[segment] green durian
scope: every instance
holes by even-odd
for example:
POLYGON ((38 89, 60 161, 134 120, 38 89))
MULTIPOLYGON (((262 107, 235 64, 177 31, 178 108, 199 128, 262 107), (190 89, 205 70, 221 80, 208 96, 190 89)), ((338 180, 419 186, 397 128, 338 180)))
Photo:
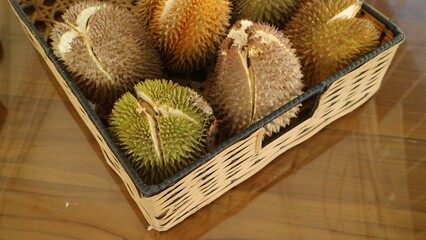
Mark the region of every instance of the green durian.
POLYGON ((231 15, 230 3, 229 0, 210 0, 206 1, 192 0, 138 0, 137 7, 143 25, 148 31, 163 55, 165 59, 166 66, 172 71, 180 73, 187 73, 202 69, 205 65, 213 60, 221 41, 225 37, 231 15))
POLYGON ((288 22, 298 6, 301 0, 233 0, 233 18, 237 20, 249 20, 255 22, 262 22, 271 24, 281 28, 288 22))
MULTIPOLYGON (((301 81, 302 76, 300 63, 289 41, 282 32, 271 26, 244 20, 236 23, 232 28, 223 43, 219 52, 213 82, 208 94, 210 101, 217 116, 223 123, 222 127, 227 128, 231 135, 237 134, 276 110, 302 93, 303 85, 301 81)), ((276 119, 265 127, 267 136, 277 132, 289 123, 291 118, 295 117, 299 110, 300 104, 280 117, 276 119)))
POLYGON ((74 80, 81 91, 88 100, 103 108, 103 112, 110 112, 113 104, 123 93, 129 90, 138 82, 146 78, 159 78, 163 77, 162 66, 159 54, 148 37, 147 33, 141 28, 138 17, 126 9, 114 5, 110 3, 94 1, 84 1, 72 5, 62 16, 63 22, 56 23, 50 35, 52 48, 55 54, 64 64, 66 68, 72 75, 74 80))
POLYGON ((144 182, 151 184, 156 184, 168 178, 176 173, 206 152, 206 140, 211 137, 210 128, 214 122, 212 109, 200 95, 191 89, 166 80, 147 80, 134 86, 134 95, 126 93, 115 103, 109 121, 112 134, 124 151, 144 182))
POLYGON ((366 19, 355 18, 361 7, 362 3, 357 0, 317 0, 313 1, 309 1, 302 5, 287 25, 285 31, 293 44, 300 59, 302 64, 302 70, 304 74, 304 82, 307 87, 311 87, 326 79, 336 73, 342 70, 361 57, 374 50, 379 44, 379 33, 372 22, 366 19))

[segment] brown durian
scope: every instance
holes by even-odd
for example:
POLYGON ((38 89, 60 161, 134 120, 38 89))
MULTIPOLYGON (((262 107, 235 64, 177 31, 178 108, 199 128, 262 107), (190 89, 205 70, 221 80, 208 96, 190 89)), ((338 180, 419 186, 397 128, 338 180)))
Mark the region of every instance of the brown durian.
POLYGON ((376 48, 379 44, 379 33, 371 22, 366 19, 355 18, 361 7, 362 3, 358 0, 317 0, 315 1, 309 1, 302 5, 287 25, 285 31, 293 44, 300 59, 302 64, 302 69, 304 76, 304 82, 307 87, 311 87, 326 79, 336 73, 342 70, 361 57, 367 54, 376 48))
MULTIPOLYGON (((302 93, 303 85, 301 81, 302 76, 300 63, 289 41, 282 32, 271 26, 244 20, 236 23, 232 28, 223 43, 218 55, 218 61, 216 66, 214 80, 208 94, 211 103, 219 119, 223 121, 223 127, 228 129, 231 135, 237 134, 276 110, 302 93)), ((295 117, 299 110, 300 104, 269 124, 265 127, 267 136, 277 132, 289 123, 291 118, 295 117)))
POLYGON ((109 113, 113 104, 123 93, 133 88, 134 84, 146 78, 159 78, 163 76, 160 55, 149 39, 147 34, 141 27, 137 16, 126 9, 107 3, 95 1, 87 1, 72 5, 62 16, 64 22, 55 24, 50 36, 54 53, 64 64, 66 68, 72 75, 73 79, 86 98, 97 105, 101 112, 109 113))
POLYGON ((212 61, 216 53, 221 41, 226 34, 229 23, 231 13, 229 0, 211 0, 207 1, 191 0, 138 0, 137 7, 142 23, 155 41, 157 46, 164 56, 166 65, 170 70, 180 73, 187 73, 201 69, 208 63, 212 61))
POLYGON ((134 95, 126 92, 114 105, 110 119, 110 129, 118 144, 123 149, 136 170, 144 181, 149 184, 156 184, 170 177, 204 154, 206 150, 206 142, 211 135, 210 128, 214 122, 213 112, 211 108, 198 93, 191 89, 166 80, 147 80, 136 85, 134 89, 134 95))
POLYGON ((233 18, 237 20, 246 19, 255 22, 262 22, 271 24, 276 26, 280 28, 284 26, 289 20, 295 11, 298 5, 301 0, 240 0, 233 0, 233 18))

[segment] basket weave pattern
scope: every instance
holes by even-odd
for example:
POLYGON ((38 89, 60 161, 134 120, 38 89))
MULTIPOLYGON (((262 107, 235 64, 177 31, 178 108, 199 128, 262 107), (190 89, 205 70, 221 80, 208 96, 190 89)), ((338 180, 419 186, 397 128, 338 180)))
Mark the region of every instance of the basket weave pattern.
POLYGON ((263 133, 262 128, 243 141, 233 145, 224 151, 168 189, 157 195, 147 199, 139 198, 138 205, 142 210, 146 208, 158 214, 154 216, 147 214, 153 225, 158 226, 160 230, 168 229, 170 224, 175 224, 198 210, 257 172, 287 150, 305 141, 333 121, 345 115, 361 105, 373 96, 378 89, 396 50, 389 52, 385 52, 372 59, 368 65, 364 65, 355 71, 351 72, 332 84, 329 89, 321 97, 320 102, 314 115, 263 148, 261 144, 263 133))
MULTIPOLYGON (((140 179, 136 179, 130 175, 128 168, 112 149, 110 141, 106 135, 101 133, 99 123, 95 122, 84 99, 64 78, 65 73, 46 52, 46 47, 24 20, 17 12, 18 18, 35 46, 42 56, 81 117, 94 136, 101 148, 107 162, 123 181, 128 191, 137 204, 147 221, 157 230, 163 231, 172 227, 256 173, 277 157, 289 149, 303 142, 332 122, 357 108, 373 96, 379 88, 382 80, 391 62, 400 42, 387 50, 380 53, 357 68, 345 74, 325 87, 319 98, 312 115, 269 143, 264 146, 263 137, 264 131, 261 127, 243 139, 232 144, 207 161, 157 193, 149 196, 144 196, 139 190, 140 179)), ((46 41, 53 23, 58 19, 58 13, 64 12, 67 7, 78 0, 19 0, 20 5, 34 25, 42 22, 46 28, 37 29, 42 38, 46 41)), ((393 39, 392 32, 385 28, 383 24, 364 11, 364 17, 368 18, 374 22, 379 30, 383 32, 382 45, 393 39)), ((130 0, 118 0, 112 1, 128 8, 133 8, 130 0)), ((12 2, 17 0, 8 0, 12 2)))

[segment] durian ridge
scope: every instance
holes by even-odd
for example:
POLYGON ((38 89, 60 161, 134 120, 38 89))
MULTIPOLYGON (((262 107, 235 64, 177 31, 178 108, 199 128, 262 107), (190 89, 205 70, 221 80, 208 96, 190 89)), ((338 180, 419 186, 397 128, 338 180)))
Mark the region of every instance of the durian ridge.
MULTIPOLYGON (((115 78, 107 71, 96 54, 93 50, 93 47, 89 37, 87 34, 87 30, 89 26, 90 18, 102 7, 98 6, 93 6, 85 9, 79 14, 76 21, 77 25, 73 25, 73 24, 65 20, 64 25, 71 29, 61 37, 58 48, 66 51, 70 51, 70 45, 74 38, 78 36, 82 37, 88 52, 91 58, 98 68, 107 78, 109 80, 113 83, 117 82, 115 78)), ((61 54, 65 54, 67 52, 61 52, 61 54)))
POLYGON ((159 134, 158 121, 157 123, 156 117, 157 115, 153 107, 147 102, 142 99, 138 101, 139 108, 141 109, 137 109, 137 112, 141 113, 146 114, 148 121, 151 136, 155 151, 159 160, 160 166, 163 167, 164 163, 164 156, 162 146, 161 138, 159 134))
POLYGON ((250 125, 254 122, 256 113, 256 104, 257 100, 256 87, 256 78, 254 70, 250 63, 250 58, 247 58, 248 65, 247 65, 249 73, 249 77, 251 96, 251 112, 250 125))
MULTIPOLYGON (((239 56, 241 57, 243 65, 247 73, 248 79, 247 79, 250 91, 251 101, 251 111, 250 124, 255 122, 256 113, 257 105, 256 107, 257 99, 256 78, 256 74, 254 69, 251 65, 250 60, 259 57, 262 53, 260 49, 256 46, 252 46, 248 47, 249 38, 260 38, 260 44, 266 44, 275 43, 282 47, 285 45, 273 34, 262 30, 252 30, 249 37, 248 29, 254 25, 254 23, 248 20, 241 20, 235 27, 231 29, 227 37, 233 39, 233 45, 238 47, 239 51, 239 56)), ((285 47, 283 49, 290 55, 294 56, 294 52, 291 51, 285 47)), ((279 32, 273 32, 276 34, 279 32)), ((272 29, 267 28, 271 31, 272 29)))
POLYGON ((254 70, 250 65, 250 57, 254 56, 253 48, 247 50, 248 40, 249 36, 246 30, 255 23, 247 20, 243 20, 238 23, 238 25, 231 29, 228 35, 228 38, 233 39, 233 45, 238 47, 238 52, 248 77, 247 79, 251 97, 250 101, 251 105, 251 113, 250 122, 253 122, 255 117, 256 111, 256 80, 254 70))
MULTIPOLYGON (((136 91, 136 94, 139 99, 138 102, 138 109, 135 110, 141 114, 145 114, 149 121, 148 120, 152 140, 161 167, 164 167, 164 153, 163 146, 160 134, 160 130, 158 124, 157 118, 163 116, 170 115, 182 118, 204 127, 207 123, 208 119, 206 119, 202 124, 187 114, 178 109, 156 103, 149 97, 141 91, 136 91)), ((201 140, 203 136, 200 134, 199 140, 201 140)))
POLYGON ((59 52, 62 58, 63 57, 67 54, 67 53, 71 51, 72 47, 71 48, 71 43, 75 38, 79 36, 79 35, 76 31, 70 30, 72 31, 68 31, 63 34, 62 35, 59 42, 58 47, 59 52))
MULTIPOLYGON (((167 16, 171 10, 172 10, 173 6, 177 0, 166 0, 166 2, 163 10, 160 16, 159 21, 161 22, 166 19, 167 16)), ((181 2, 178 2, 178 4, 182 4, 182 0, 181 2)), ((187 3, 187 1, 184 2, 187 3)))
MULTIPOLYGON (((143 110, 147 111, 150 115, 154 117, 166 115, 170 115, 183 118, 196 124, 200 124, 200 122, 178 109, 167 106, 163 104, 156 103, 148 96, 143 92, 141 91, 136 91, 136 95, 142 100, 138 101, 143 108, 143 110)), ((211 108, 205 108, 205 107, 201 110, 203 110, 204 114, 212 114, 212 112, 211 108)), ((197 103, 200 104, 201 102, 197 103)))
POLYGON ((86 31, 89 26, 88 23, 89 23, 89 19, 102 7, 98 6, 91 6, 81 11, 79 15, 77 17, 76 24, 76 28, 80 30, 82 31, 80 32, 86 31))
MULTIPOLYGON (((189 121, 203 128, 211 119, 207 118, 202 122, 179 109, 170 106, 153 100, 147 95, 137 86, 135 88, 137 97, 141 99, 139 102, 143 104, 141 104, 145 108, 144 110, 149 113, 152 118, 156 121, 157 118, 163 116, 172 116, 181 118, 189 121)), ((194 90, 186 88, 185 91, 188 91, 188 95, 191 102, 194 102, 194 104, 198 109, 202 111, 202 114, 206 116, 214 114, 211 108, 194 90)), ((146 80, 149 82, 157 81, 161 81, 166 82, 163 78, 162 80, 146 80)), ((199 140, 204 136, 200 135, 199 140)))
POLYGON ((349 19, 354 18, 358 13, 361 9, 362 5, 362 3, 363 2, 359 1, 358 2, 348 7, 336 15, 331 19, 330 19, 328 23, 329 23, 336 20, 349 19))

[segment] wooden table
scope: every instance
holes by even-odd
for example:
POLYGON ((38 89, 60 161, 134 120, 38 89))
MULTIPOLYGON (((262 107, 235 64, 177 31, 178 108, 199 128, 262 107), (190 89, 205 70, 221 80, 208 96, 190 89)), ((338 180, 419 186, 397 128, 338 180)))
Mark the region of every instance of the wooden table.
POLYGON ((378 0, 369 2, 398 24, 406 33, 407 39, 398 51, 379 91, 371 100, 357 110, 332 124, 311 139, 296 147, 274 161, 261 172, 227 193, 174 228, 164 233, 147 230, 148 225, 128 194, 122 182, 107 166, 96 142, 27 38, 6 1, 0 1, 0 39, 2 46, 0 61, 0 239, 178 239, 388 239, 417 240, 426 239, 426 9, 426 0, 378 0), (293 164, 290 170, 285 169, 289 161, 293 164))

